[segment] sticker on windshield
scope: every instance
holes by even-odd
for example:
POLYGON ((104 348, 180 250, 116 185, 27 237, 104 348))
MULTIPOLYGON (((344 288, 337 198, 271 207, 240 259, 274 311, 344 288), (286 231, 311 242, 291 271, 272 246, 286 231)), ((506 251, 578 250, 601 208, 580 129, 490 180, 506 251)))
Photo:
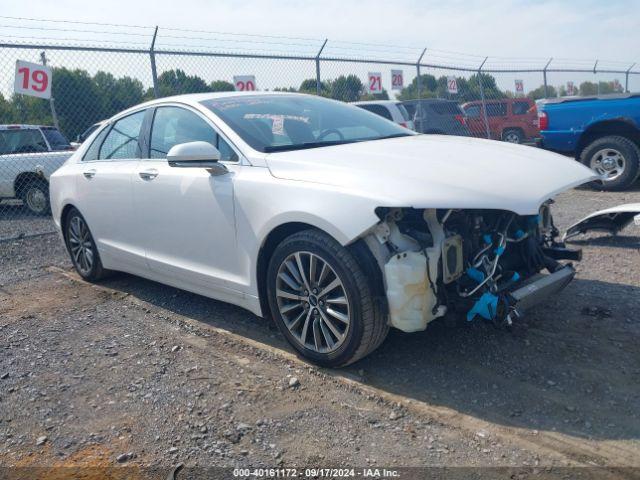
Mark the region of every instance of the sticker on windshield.
POLYGON ((275 135, 284 135, 284 116, 280 115, 275 115, 274 117, 273 115, 272 133, 275 135))

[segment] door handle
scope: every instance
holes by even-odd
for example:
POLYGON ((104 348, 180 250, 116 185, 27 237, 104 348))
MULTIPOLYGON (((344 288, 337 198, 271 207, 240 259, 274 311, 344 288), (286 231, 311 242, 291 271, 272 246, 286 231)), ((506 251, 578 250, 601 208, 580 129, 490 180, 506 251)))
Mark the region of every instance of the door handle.
POLYGON ((94 169, 90 169, 85 171, 84 170, 83 174, 85 178, 89 179, 93 178, 96 174, 96 170, 94 169))
POLYGON ((155 179, 158 175, 158 171, 155 169, 150 169, 139 172, 139 176, 144 180, 151 180, 155 179))

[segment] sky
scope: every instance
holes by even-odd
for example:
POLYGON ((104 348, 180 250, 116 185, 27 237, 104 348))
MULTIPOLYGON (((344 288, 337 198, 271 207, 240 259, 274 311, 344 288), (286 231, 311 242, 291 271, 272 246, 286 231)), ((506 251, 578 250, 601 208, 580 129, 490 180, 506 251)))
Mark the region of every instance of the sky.
MULTIPOLYGON (((317 0, 313 1, 271 0, 183 0, 170 2, 158 0, 112 0, 108 2, 68 0, 28 0, 21 2, 0 0, 0 41, 12 40, 26 42, 31 38, 109 39, 121 47, 130 42, 139 42, 139 48, 148 48, 154 24, 159 26, 158 47, 167 49, 216 44, 216 48, 313 55, 326 37, 330 39, 324 53, 328 56, 371 56, 415 62, 424 47, 427 51, 422 63, 454 63, 475 68, 489 55, 487 65, 494 68, 523 67, 542 68, 551 56, 555 67, 591 68, 597 58, 600 68, 608 67, 624 70, 637 61, 636 70, 640 70, 640 0, 577 1, 543 0, 317 0), (37 22, 2 17, 16 17, 140 26, 144 28, 37 22), (110 34, 78 33, 77 28, 110 34), (205 32, 224 32, 247 35, 215 35, 205 32), (251 35, 266 35, 271 37, 258 38, 251 35)), ((302 72, 298 65, 255 67, 263 80, 272 89, 279 74, 290 70, 291 84, 314 75, 313 65, 305 65, 302 72)), ((222 66, 226 78, 234 74, 251 73, 252 64, 229 63, 222 66)), ((550 76, 549 83, 555 85, 588 79, 586 75, 578 76, 557 74, 550 76)), ((540 85, 540 74, 524 75, 525 91, 540 85)), ((514 78, 505 76, 499 80, 504 89, 513 85, 514 78)), ((184 70, 203 71, 203 66, 185 62, 184 70)), ((632 89, 640 89, 640 75, 632 76, 632 89)), ((343 73, 337 65, 326 68, 334 76, 343 73)), ((8 88, 10 80, 0 82, 0 90, 8 88)), ((592 80, 614 80, 600 74, 592 80)), ((362 66, 360 74, 366 77, 368 66, 362 66)))
POLYGON ((403 45, 481 55, 598 59, 628 62, 640 61, 640 38, 640 0, 577 1, 527 0, 320 0, 310 1, 274 0, 184 0, 177 1, 143 0, 110 0, 106 2, 80 0, 28 0, 21 2, 0 0, 0 15, 141 25, 156 25, 189 29, 333 39, 369 43, 403 45))

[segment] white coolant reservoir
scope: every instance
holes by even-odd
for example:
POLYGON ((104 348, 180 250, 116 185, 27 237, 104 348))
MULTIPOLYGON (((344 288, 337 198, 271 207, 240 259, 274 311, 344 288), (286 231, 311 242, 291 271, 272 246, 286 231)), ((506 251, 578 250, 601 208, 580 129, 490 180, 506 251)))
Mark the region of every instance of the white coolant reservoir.
POLYGON ((387 285, 387 296, 389 307, 391 325, 405 332, 412 332, 424 330, 428 322, 434 318, 432 310, 438 299, 431 289, 427 275, 427 260, 423 252, 408 251, 392 256, 385 265, 385 277, 387 285))

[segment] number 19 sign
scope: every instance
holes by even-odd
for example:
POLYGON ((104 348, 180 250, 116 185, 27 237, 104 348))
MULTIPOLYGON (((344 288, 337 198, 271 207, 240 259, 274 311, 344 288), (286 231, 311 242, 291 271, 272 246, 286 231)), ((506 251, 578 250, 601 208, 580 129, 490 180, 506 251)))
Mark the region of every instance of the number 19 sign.
POLYGON ((236 91, 256 91, 256 80, 254 75, 242 75, 240 76, 234 76, 233 81, 236 91))
POLYGON ((16 64, 14 88, 15 93, 28 95, 47 99, 51 98, 51 68, 35 63, 18 60, 16 64))

